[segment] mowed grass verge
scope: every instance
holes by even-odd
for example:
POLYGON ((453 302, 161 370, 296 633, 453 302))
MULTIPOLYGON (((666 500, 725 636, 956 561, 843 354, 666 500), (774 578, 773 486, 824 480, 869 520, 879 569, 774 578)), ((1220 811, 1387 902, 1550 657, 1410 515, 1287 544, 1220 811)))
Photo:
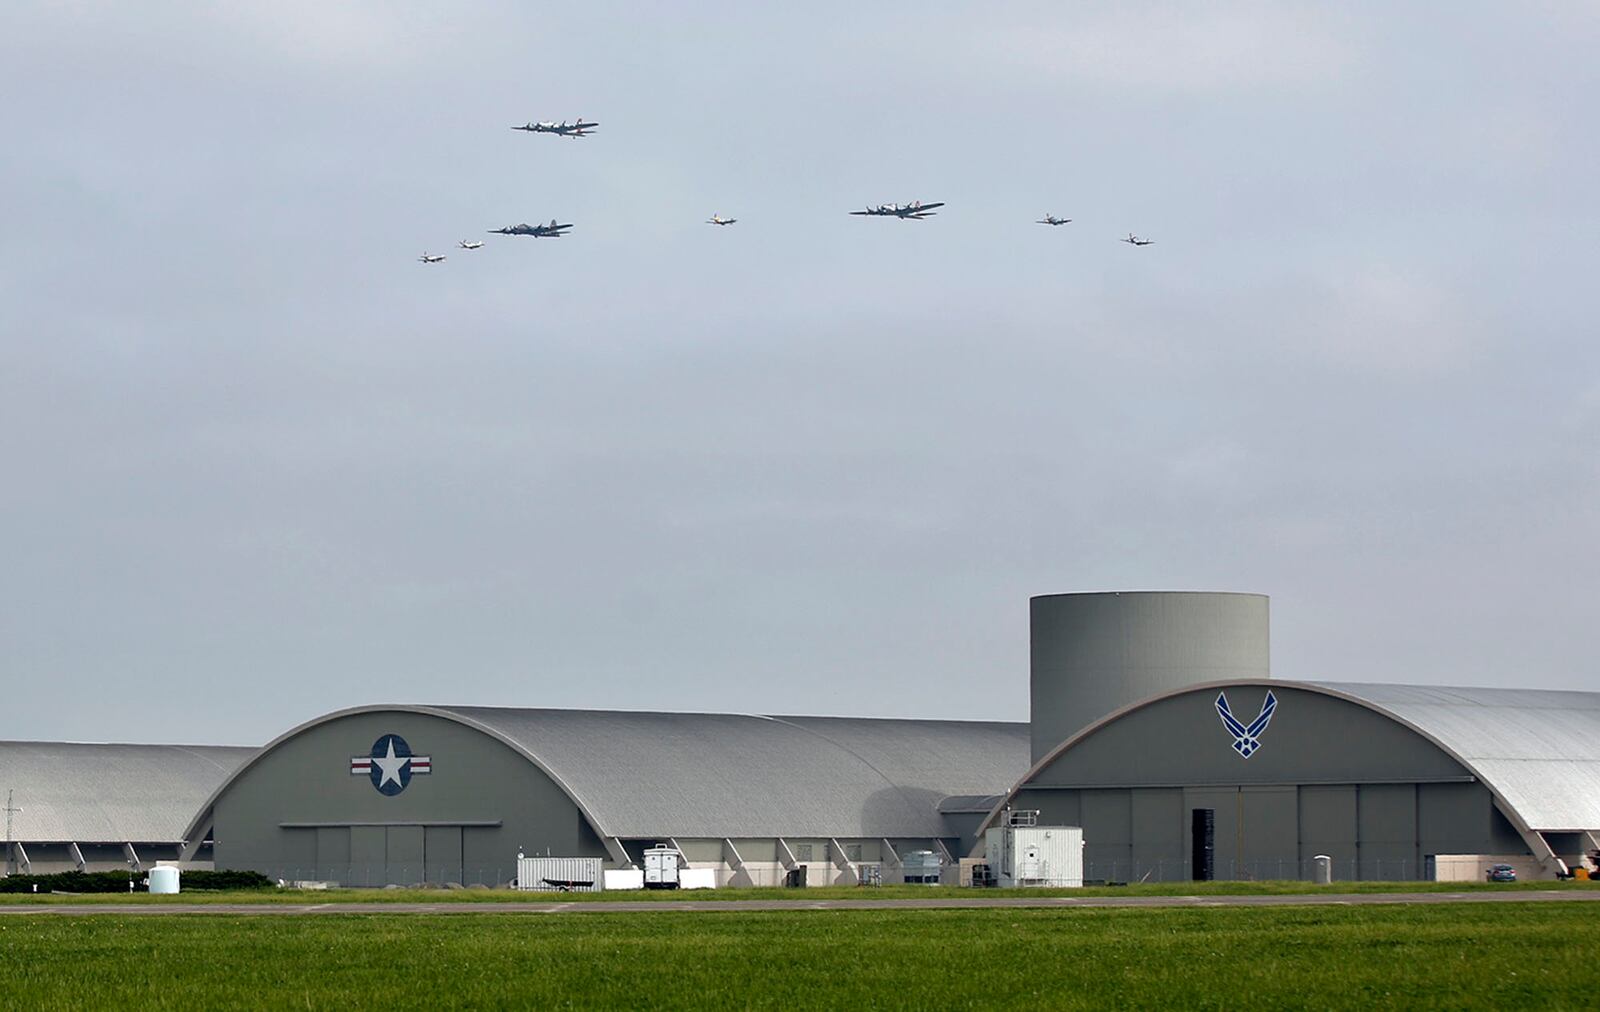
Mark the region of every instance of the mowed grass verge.
POLYGON ((238 903, 296 904, 418 902, 648 902, 768 900, 811 902, 819 900, 926 899, 1004 897, 1198 896, 1375 893, 1558 891, 1600 890, 1600 881, 1549 881, 1507 884, 1404 882, 1338 882, 1326 887, 1300 881, 1135 883, 1126 886, 1047 889, 978 889, 943 886, 891 885, 873 888, 833 886, 798 889, 750 888, 703 890, 643 890, 578 893, 492 889, 376 889, 190 891, 171 896, 151 895, 145 892, 100 894, 0 894, 0 905, 107 903, 233 904, 238 903))
POLYGON ((27 1009, 246 1007, 284 1008, 641 1007, 721 1008, 1238 1007, 1593 1007, 1600 971, 1586 944, 1600 920, 1588 903, 1393 907, 1233 908, 1140 910, 730 911, 669 918, 654 914, 415 916, 379 914, 271 917, 18 916, 0 922, 0 1005, 27 1009))

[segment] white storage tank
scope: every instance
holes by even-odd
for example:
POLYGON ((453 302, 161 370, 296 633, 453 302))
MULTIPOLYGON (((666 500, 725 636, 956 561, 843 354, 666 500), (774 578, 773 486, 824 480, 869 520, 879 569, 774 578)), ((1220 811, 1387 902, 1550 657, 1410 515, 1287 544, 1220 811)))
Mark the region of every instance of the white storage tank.
POLYGON ((148 875, 148 890, 150 894, 165 895, 179 894, 180 890, 180 873, 178 867, 168 866, 158 866, 151 869, 148 875))

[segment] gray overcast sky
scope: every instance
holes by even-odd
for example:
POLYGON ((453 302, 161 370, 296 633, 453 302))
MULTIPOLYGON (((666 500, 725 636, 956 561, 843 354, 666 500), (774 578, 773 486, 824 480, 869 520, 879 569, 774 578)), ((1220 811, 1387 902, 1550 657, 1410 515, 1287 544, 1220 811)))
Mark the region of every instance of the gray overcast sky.
POLYGON ((0 476, 0 737, 257 743, 336 706, 395 701, 1026 719, 1028 596, 1101 589, 1230 589, 1271 594, 1277 676, 1600 689, 1600 352, 1595 323, 1600 9, 1592 4, 985 4, 619 5, 328 3, 22 3, 9 4, 0 45, 0 476), (925 223, 846 217, 851 208, 918 198, 950 205, 925 223), (511 132, 510 124, 583 115, 604 125, 582 142, 511 132), (557 217, 577 225, 561 242, 484 236, 485 228, 557 217), (1076 219, 1057 230, 1032 223, 1047 211, 1076 219), (1130 230, 1158 241, 1140 250, 1115 242, 1130 230))

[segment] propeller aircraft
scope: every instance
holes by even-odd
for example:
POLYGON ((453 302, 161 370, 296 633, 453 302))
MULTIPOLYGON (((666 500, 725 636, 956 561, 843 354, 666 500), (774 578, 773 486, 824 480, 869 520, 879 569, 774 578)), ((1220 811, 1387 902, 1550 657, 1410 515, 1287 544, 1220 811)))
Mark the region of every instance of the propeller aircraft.
POLYGON ((572 224, 558 224, 555 218, 547 225, 529 225, 525 223, 487 231, 498 234, 539 237, 561 237, 567 229, 573 228, 572 224))
POLYGON ((934 209, 945 206, 943 202, 924 203, 919 200, 906 205, 894 204, 882 204, 859 211, 853 211, 848 213, 858 216, 891 216, 900 218, 921 220, 934 214, 934 209))
POLYGON ((512 129, 536 133, 547 133, 570 138, 577 138, 587 136, 600 125, 596 122, 585 122, 581 117, 570 125, 564 120, 559 123, 547 122, 530 122, 525 125, 512 127, 512 129))

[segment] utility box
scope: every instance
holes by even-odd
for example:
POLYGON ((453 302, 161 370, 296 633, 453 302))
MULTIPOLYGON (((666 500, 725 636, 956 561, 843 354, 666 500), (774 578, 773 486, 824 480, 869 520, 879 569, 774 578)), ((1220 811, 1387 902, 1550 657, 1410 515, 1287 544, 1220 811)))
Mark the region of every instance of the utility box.
POLYGON ((939 885, 942 874, 942 864, 938 853, 926 850, 916 850, 904 854, 901 861, 904 884, 920 884, 939 885))
MULTIPOLYGON (((1081 827, 1042 826, 1027 824, 1027 820, 1018 820, 1018 824, 1006 824, 988 829, 986 833, 987 864, 996 885, 1003 888, 1020 887, 1082 887, 1084 838, 1081 827)), ((1008 813, 1008 815, 1030 815, 1034 813, 1008 813)))
POLYGON ((680 852, 674 847, 653 847, 644 851, 644 888, 649 889, 676 889, 680 887, 680 852))

